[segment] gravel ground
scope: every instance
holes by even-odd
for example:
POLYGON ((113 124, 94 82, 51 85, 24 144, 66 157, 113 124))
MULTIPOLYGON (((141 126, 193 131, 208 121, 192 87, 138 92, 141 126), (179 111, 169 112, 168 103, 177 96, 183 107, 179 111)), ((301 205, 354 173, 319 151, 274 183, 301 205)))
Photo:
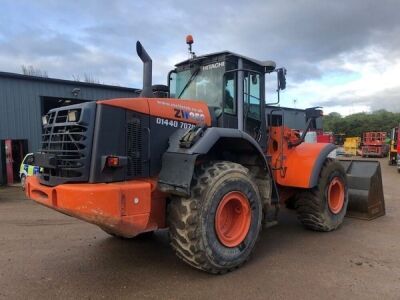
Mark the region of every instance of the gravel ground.
POLYGON ((110 237, 94 226, 61 214, 27 200, 19 188, 0 188, 0 298, 10 299, 99 298, 123 298, 212 299, 216 298, 237 299, 292 299, 325 299, 329 298, 344 299, 400 299, 400 176, 394 167, 388 167, 386 159, 381 161, 383 176, 387 215, 372 221, 364 221, 347 218, 339 230, 329 233, 319 233, 305 230, 298 224, 295 214, 291 211, 283 210, 279 225, 263 231, 250 261, 238 271, 222 276, 213 276, 193 269, 182 263, 176 258, 168 244, 168 234, 163 230, 150 238, 131 240, 122 240, 110 237))

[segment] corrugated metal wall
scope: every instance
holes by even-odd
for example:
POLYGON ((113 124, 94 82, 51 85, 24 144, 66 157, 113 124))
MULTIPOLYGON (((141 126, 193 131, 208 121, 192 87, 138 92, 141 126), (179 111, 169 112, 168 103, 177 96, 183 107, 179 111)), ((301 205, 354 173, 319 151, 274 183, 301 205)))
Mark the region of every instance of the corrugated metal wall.
MULTIPOLYGON (((54 97, 87 100, 93 100, 123 97, 136 97, 135 89, 122 88, 109 86, 93 85, 71 81, 47 79, 36 79, 29 76, 23 76, 16 74, 0 73, 0 140, 11 139, 27 139, 29 152, 35 151, 40 147, 41 131, 41 97, 54 97), (76 98, 72 93, 73 88, 80 88, 80 93, 76 98)), ((0 185, 2 181, 1 176, 2 162, 5 158, 0 156, 0 185)))

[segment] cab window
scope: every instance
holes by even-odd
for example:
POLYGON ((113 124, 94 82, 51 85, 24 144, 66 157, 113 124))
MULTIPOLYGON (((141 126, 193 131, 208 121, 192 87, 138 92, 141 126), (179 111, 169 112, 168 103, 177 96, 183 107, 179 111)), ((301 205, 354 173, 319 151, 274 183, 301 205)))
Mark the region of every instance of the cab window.
POLYGON ((30 165, 34 165, 34 156, 32 155, 28 155, 26 158, 24 163, 30 165))
POLYGON ((210 68, 207 66, 199 66, 198 69, 192 70, 188 70, 177 72, 176 83, 176 97, 180 99, 193 99, 207 101, 208 106, 222 109, 222 79, 224 71, 224 64, 219 63, 217 67, 210 68))
POLYGON ((236 100, 235 93, 236 89, 235 82, 235 74, 233 73, 228 73, 225 78, 224 99, 224 113, 226 113, 234 115, 236 114, 236 100))
POLYGON ((246 117, 258 120, 262 119, 261 118, 261 110, 260 87, 260 74, 248 73, 245 74, 244 83, 244 109, 246 117))

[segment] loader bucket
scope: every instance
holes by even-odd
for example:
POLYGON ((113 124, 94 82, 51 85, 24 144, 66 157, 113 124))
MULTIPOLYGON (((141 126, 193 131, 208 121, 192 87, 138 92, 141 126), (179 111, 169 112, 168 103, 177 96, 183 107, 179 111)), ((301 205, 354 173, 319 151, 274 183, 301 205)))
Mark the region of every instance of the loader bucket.
POLYGON ((380 164, 378 161, 345 160, 344 160, 340 160, 340 162, 343 166, 347 174, 349 197, 349 201, 347 211, 347 216, 367 220, 371 220, 381 216, 385 215, 385 208, 384 197, 380 164))

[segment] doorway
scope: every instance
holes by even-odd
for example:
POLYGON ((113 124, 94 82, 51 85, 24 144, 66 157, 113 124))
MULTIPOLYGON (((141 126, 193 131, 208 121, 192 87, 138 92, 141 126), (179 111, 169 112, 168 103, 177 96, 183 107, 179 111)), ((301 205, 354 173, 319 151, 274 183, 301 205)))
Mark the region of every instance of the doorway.
POLYGON ((3 141, 0 145, 4 145, 4 151, 1 151, 5 154, 4 156, 5 166, 6 172, 7 184, 10 185, 20 182, 19 173, 20 166, 24 158, 27 153, 28 147, 28 141, 24 139, 25 140, 14 140, 8 139, 3 141))
POLYGON ((81 102, 86 102, 89 100, 77 99, 62 98, 56 97, 47 97, 43 96, 42 98, 41 96, 42 115, 44 115, 48 113, 48 111, 54 108, 76 104, 83 103, 81 102))

